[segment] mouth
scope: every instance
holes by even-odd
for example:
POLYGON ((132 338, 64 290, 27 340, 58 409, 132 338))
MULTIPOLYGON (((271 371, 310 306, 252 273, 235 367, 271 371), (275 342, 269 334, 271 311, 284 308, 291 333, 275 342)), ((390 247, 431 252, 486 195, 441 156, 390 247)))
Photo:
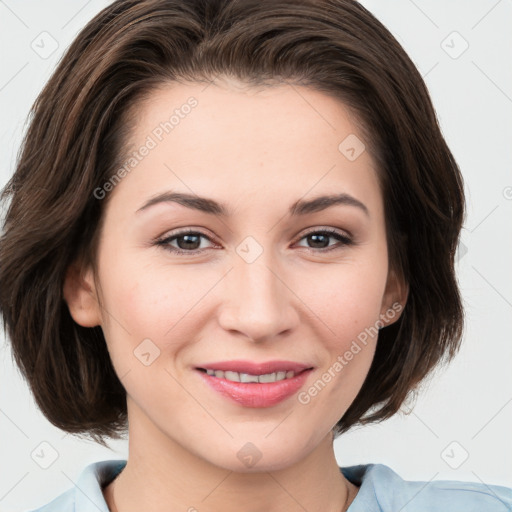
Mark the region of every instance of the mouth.
POLYGON ((258 408, 272 407, 296 394, 307 383, 309 376, 314 370, 314 366, 286 361, 273 361, 265 363, 255 363, 248 361, 227 361, 229 362, 209 363, 195 368, 202 381, 211 389, 216 392, 243 407, 258 408))
POLYGON ((245 383, 270 383, 293 379, 295 377, 306 371, 313 369, 312 367, 296 372, 292 370, 286 371, 285 370, 269 373, 259 375, 233 371, 225 370, 227 371, 202 368, 196 368, 201 372, 205 373, 209 376, 227 380, 232 382, 245 383))

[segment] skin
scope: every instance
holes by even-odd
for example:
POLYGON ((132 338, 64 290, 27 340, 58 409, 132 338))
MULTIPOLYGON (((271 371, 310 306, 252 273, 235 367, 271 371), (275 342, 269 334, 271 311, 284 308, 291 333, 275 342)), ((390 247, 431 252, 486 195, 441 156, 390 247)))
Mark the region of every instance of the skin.
POLYGON ((126 468, 103 492, 109 508, 118 512, 176 510, 222 511, 344 511, 357 494, 357 487, 343 478, 334 455, 332 429, 353 401, 366 377, 375 351, 376 337, 371 339, 308 404, 301 404, 295 395, 272 407, 256 409, 239 405, 208 388, 194 369, 202 363, 234 359, 261 361, 281 359, 307 363, 315 367, 303 389, 308 389, 348 350, 358 335, 384 317, 384 325, 399 318, 387 319, 386 313, 395 302, 405 303, 407 290, 389 269, 382 194, 373 160, 367 150, 351 162, 337 148, 350 133, 364 140, 342 102, 313 89, 285 84, 263 89, 249 88, 233 81, 220 80, 213 84, 167 84, 139 105, 131 138, 132 150, 140 147, 160 122, 193 95, 199 103, 110 193, 98 250, 98 270, 71 268, 63 292, 74 320, 84 326, 101 325, 115 369, 126 390, 129 424, 129 456, 126 468), (176 203, 159 203, 136 213, 148 199, 168 190, 196 194, 224 203, 233 213, 225 218, 193 210, 176 203), (368 213, 352 205, 337 205, 315 213, 293 217, 287 211, 295 201, 334 193, 348 193, 366 205, 368 213), (148 367, 134 356, 134 350, 147 338, 161 353, 148 367), (251 236, 263 252, 250 264, 235 251, 247 236, 251 236), (353 243, 345 246, 332 236, 316 242, 306 235, 329 227, 352 237, 353 243), (188 227, 207 236, 191 240, 175 239, 163 247, 153 242, 188 227), (256 464, 247 468, 236 455, 250 441, 262 456, 256 464), (188 254, 173 254, 168 248, 183 248, 188 254))

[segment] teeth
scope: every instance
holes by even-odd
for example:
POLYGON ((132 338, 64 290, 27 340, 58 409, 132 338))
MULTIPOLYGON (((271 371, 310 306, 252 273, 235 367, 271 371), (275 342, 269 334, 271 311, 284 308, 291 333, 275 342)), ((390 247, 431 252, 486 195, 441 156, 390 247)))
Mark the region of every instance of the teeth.
POLYGON ((294 371, 280 371, 268 374, 260 375, 259 376, 231 371, 214 370, 208 369, 206 371, 208 375, 226 379, 234 382, 251 383, 269 383, 292 378, 296 375, 294 371))

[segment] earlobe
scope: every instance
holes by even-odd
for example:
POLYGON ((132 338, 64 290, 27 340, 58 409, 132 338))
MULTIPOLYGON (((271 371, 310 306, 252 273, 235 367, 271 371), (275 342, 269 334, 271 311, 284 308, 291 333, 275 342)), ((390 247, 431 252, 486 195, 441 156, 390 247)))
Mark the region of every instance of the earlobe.
POLYGON ((398 320, 400 317, 407 301, 409 290, 409 286, 402 277, 397 274, 394 270, 389 270, 388 277, 382 303, 380 318, 383 324, 383 327, 390 325, 398 320))
POLYGON ((68 306, 72 318, 80 325, 84 327, 92 327, 101 325, 101 318, 100 311, 92 269, 88 268, 86 272, 82 273, 80 267, 77 263, 73 263, 67 269, 63 287, 63 297, 68 306))

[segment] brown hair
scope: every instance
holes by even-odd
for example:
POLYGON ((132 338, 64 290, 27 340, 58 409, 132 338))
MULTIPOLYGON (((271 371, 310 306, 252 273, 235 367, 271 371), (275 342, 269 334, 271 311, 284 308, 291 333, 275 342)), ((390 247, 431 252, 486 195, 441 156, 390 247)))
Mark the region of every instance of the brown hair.
POLYGON ((333 430, 336 436, 358 423, 363 424, 388 418, 397 412, 407 396, 443 359, 452 359, 460 345, 464 316, 454 270, 454 256, 464 215, 463 183, 460 171, 440 131, 427 89, 415 66, 388 30, 359 3, 349 0, 117 0, 98 14, 76 37, 32 107, 30 124, 21 148, 15 172, 2 194, 2 200, 10 199, 0 241, 0 309, 16 362, 31 388, 38 405, 51 423, 69 433, 89 436, 105 446, 104 437, 118 438, 127 431, 126 394, 113 368, 101 327, 85 328, 73 321, 63 297, 63 281, 70 263, 78 259, 95 266, 98 235, 106 201, 99 201, 92 192, 103 185, 120 165, 130 128, 130 111, 156 87, 175 81, 209 82, 219 75, 235 77, 252 86, 272 86, 284 81, 314 88, 337 97, 355 113, 377 165, 384 198, 390 265, 410 285, 407 303, 398 322, 380 330, 375 356, 359 394, 333 430))

